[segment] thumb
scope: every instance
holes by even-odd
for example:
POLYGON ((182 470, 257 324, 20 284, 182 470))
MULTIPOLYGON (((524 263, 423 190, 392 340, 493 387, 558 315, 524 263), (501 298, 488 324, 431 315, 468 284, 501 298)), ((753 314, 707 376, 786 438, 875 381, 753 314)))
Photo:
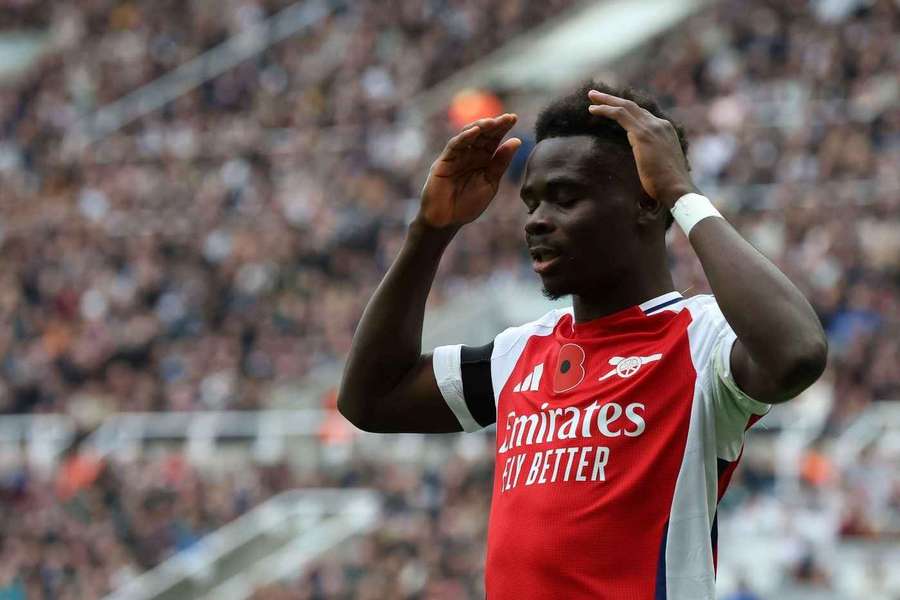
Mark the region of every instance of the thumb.
POLYGON ((510 138, 498 147, 486 168, 487 179, 493 183, 497 183, 506 171, 512 159, 523 142, 518 138, 510 138))

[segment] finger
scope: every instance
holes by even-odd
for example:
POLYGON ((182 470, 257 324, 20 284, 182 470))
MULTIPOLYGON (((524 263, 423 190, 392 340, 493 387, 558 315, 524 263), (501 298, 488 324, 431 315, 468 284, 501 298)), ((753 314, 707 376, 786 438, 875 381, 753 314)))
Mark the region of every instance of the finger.
POLYGON ((594 90, 590 90, 588 94, 590 100, 596 104, 613 106, 622 108, 636 117, 642 116, 643 109, 632 100, 622 98, 614 95, 608 94, 594 90))
POLYGON ((515 114, 508 113, 488 120, 483 129, 486 138, 491 138, 502 139, 516 123, 518 118, 515 114))
POLYGON ((638 121, 634 116, 623 107, 606 105, 591 105, 588 109, 591 114, 608 118, 614 120, 626 130, 630 132, 638 129, 638 121))
POLYGON ((517 122, 517 114, 507 113, 496 117, 490 117, 477 120, 464 127, 462 131, 451 139, 447 144, 440 158, 449 162, 457 160, 465 153, 475 150, 480 154, 486 154, 485 159, 489 158, 495 152, 500 141, 517 122))
POLYGON ((519 138, 511 138, 503 143, 496 151, 491 159, 486 171, 487 178, 492 182, 498 182, 505 172, 522 143, 519 138))
POLYGON ((464 130, 474 126, 478 126, 484 131, 491 130, 510 121, 514 124, 517 119, 517 115, 510 113, 506 113, 493 117, 487 117, 476 120, 463 127, 464 130))
POLYGON ((480 134, 482 129, 476 125, 463 130, 448 141, 442 153, 441 158, 445 160, 452 159, 458 156, 461 152, 469 149, 480 134))
POLYGON ((478 149, 490 153, 492 156, 497 149, 501 141, 509 132, 513 128, 517 121, 517 115, 509 114, 497 118, 490 128, 482 131, 482 135, 474 142, 473 146, 478 149))

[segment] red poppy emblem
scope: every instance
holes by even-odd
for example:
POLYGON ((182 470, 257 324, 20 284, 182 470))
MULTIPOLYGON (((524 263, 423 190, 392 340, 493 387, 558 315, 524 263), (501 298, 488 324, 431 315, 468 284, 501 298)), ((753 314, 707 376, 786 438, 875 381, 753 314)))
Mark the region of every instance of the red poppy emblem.
POLYGON ((571 390, 581 383, 585 376, 584 361, 585 363, 585 351, 579 345, 571 343, 566 343, 560 350, 558 357, 553 379, 553 388, 556 393, 562 393, 571 390))

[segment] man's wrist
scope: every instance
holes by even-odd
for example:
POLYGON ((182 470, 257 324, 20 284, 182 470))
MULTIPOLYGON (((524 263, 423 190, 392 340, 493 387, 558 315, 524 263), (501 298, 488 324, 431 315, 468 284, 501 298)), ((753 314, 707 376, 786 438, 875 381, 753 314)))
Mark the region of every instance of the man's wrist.
POLYGON ((723 218, 720 212, 716 209, 708 198, 698 193, 691 192, 679 197, 675 203, 671 211, 675 221, 684 232, 686 236, 689 236, 691 231, 696 224, 709 217, 714 217, 723 218))
POLYGON ((432 240, 444 243, 449 243, 462 226, 455 225, 444 227, 436 227, 430 224, 419 214, 410 223, 408 227, 408 233, 409 237, 416 241, 432 240))
POLYGON ((689 193, 702 194, 691 182, 683 185, 675 187, 662 193, 658 199, 668 210, 672 210, 675 204, 680 198, 689 193))

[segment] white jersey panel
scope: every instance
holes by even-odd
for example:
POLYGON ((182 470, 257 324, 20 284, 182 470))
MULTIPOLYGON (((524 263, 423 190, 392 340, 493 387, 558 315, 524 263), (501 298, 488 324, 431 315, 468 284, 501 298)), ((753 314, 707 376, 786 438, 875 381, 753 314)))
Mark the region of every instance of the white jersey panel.
POLYGON ((566 311, 566 309, 553 309, 540 318, 521 326, 508 328, 496 336, 491 361, 491 372, 495 406, 496 407, 501 391, 506 384, 522 353, 528 340, 532 336, 544 336, 552 334, 556 324, 566 311))
POLYGON ((668 308, 673 313, 688 308, 693 319, 688 327, 689 344, 696 377, 687 441, 673 497, 668 527, 665 554, 666 598, 670 600, 713 600, 715 596, 715 580, 710 532, 714 512, 717 477, 715 456, 712 451, 715 447, 714 416, 704 401, 702 383, 715 343, 715 331, 704 312, 710 307, 706 296, 687 299, 668 308))
POLYGON ((715 572, 710 534, 715 511, 717 478, 714 448, 714 416, 702 400, 703 391, 698 385, 695 390, 686 445, 673 497, 668 526, 665 552, 666 600, 715 600, 715 572))
MULTIPOLYGON (((568 309, 554 309, 545 314, 541 318, 523 325, 508 328, 495 337, 491 360, 491 378, 495 410, 499 395, 510 376, 524 349, 529 337, 536 335, 550 335, 558 321, 568 309)), ((466 402, 463 390, 461 363, 461 344, 437 346, 433 352, 433 369, 438 386, 445 400, 465 432, 471 432, 483 429, 473 416, 466 402)))
POLYGON ((711 533, 717 507, 718 481, 718 458, 732 462, 740 456, 745 432, 753 415, 764 415, 771 407, 750 398, 739 389, 731 374, 730 353, 736 336, 722 314, 713 296, 703 295, 690 298, 665 309, 675 312, 685 309, 689 310, 692 318, 688 331, 691 355, 697 377, 686 446, 675 489, 667 534, 665 558, 667 599, 672 600, 715 600, 715 574, 711 533))

